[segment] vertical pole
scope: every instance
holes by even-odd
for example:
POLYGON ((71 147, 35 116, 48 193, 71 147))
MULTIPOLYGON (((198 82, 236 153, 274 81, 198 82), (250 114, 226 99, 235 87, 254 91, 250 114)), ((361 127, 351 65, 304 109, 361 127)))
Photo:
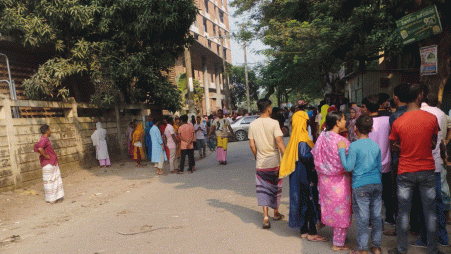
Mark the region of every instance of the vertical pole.
POLYGON ((247 112, 250 113, 250 93, 249 89, 248 74, 247 60, 246 47, 246 43, 245 41, 243 46, 244 50, 244 55, 245 67, 245 78, 246 88, 247 106, 247 112))
POLYGON ((226 56, 224 50, 224 36, 222 36, 220 37, 221 41, 221 45, 223 58, 223 76, 224 82, 225 100, 225 107, 228 111, 230 108, 230 98, 229 83, 227 71, 226 62, 226 56))
POLYGON ((192 70, 191 57, 190 52, 188 46, 187 48, 186 46, 184 56, 185 54, 185 60, 186 70, 188 90, 188 99, 189 113, 190 115, 195 114, 194 99, 194 87, 193 83, 192 70))
POLYGON ((211 111, 210 107, 209 88, 210 87, 207 76, 208 74, 207 61, 206 57, 204 57, 202 58, 203 70, 203 75, 205 95, 205 103, 206 115, 209 115, 211 111))

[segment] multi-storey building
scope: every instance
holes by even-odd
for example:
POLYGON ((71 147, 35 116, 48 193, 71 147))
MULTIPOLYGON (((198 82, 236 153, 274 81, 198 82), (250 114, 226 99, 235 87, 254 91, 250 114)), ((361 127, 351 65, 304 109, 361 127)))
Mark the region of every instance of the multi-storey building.
MULTIPOLYGON (((223 56, 227 62, 231 64, 231 60, 229 20, 227 0, 193 0, 199 10, 196 20, 189 29, 195 39, 195 43, 190 48, 192 72, 193 79, 198 81, 205 91, 203 98, 202 105, 196 106, 198 114, 209 114, 219 109, 224 108, 225 100, 223 69, 223 56), (221 39, 223 44, 221 47, 221 39)), ((186 72, 186 66, 185 57, 181 56, 177 61, 175 66, 170 71, 169 79, 177 86, 179 78, 186 72)))

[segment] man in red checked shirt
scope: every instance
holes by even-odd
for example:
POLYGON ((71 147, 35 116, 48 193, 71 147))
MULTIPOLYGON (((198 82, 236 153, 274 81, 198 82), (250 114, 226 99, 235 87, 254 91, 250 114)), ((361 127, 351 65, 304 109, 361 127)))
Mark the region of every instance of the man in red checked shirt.
POLYGON ((38 143, 36 143, 33 150, 41 155, 39 157, 42 168, 44 187, 45 199, 47 203, 53 204, 63 200, 64 194, 63 186, 60 171, 58 164, 57 156, 49 140, 51 133, 50 127, 46 124, 39 127, 42 134, 41 138, 38 143))

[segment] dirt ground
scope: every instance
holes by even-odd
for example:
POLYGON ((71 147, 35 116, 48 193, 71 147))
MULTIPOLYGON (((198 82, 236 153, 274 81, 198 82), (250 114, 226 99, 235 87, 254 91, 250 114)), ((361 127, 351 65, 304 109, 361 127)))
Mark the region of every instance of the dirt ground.
MULTIPOLYGON (((113 163, 111 167, 107 168, 94 167, 90 169, 77 171, 63 178, 63 183, 65 194, 63 202, 55 204, 49 204, 45 203, 43 186, 42 182, 20 189, 0 193, 0 247, 7 245, 12 242, 23 240, 29 234, 33 231, 33 234, 45 234, 48 227, 53 226, 58 226, 63 223, 72 219, 73 217, 81 215, 107 203, 112 199, 151 182, 155 177, 166 177, 157 175, 155 169, 150 162, 146 161, 142 162, 142 167, 137 168, 136 163, 129 161, 121 161, 123 162, 113 163)), ((167 162, 164 169, 166 174, 169 174, 167 162)), ((196 160, 200 159, 196 150, 196 160)))

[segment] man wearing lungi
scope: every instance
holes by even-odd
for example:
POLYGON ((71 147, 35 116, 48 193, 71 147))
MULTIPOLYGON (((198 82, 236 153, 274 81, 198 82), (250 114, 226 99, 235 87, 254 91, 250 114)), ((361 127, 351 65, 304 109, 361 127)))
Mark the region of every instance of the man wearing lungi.
POLYGON ((227 163, 226 159, 227 155, 228 138, 228 134, 227 129, 231 132, 233 138, 235 136, 233 130, 230 125, 230 123, 225 117, 224 119, 223 110, 218 110, 217 112, 218 118, 213 121, 212 127, 209 132, 208 135, 208 140, 210 137, 214 130, 215 131, 217 138, 217 145, 216 154, 217 154, 216 158, 220 165, 226 165, 227 163))
POLYGON ((38 143, 36 143, 33 150, 41 155, 39 157, 42 168, 44 187, 45 198, 46 202, 52 204, 62 201, 64 196, 64 193, 62 181, 56 153, 55 153, 51 144, 49 140, 51 133, 49 126, 45 124, 40 127, 40 131, 42 134, 41 138, 38 143))
POLYGON ((252 122, 250 125, 248 137, 249 137, 250 147, 256 159, 256 188, 258 205, 263 207, 263 229, 268 229, 271 227, 268 215, 268 207, 274 209, 274 220, 280 220, 285 217, 278 212, 282 190, 282 179, 279 179, 279 171, 280 159, 285 151, 285 146, 282 138, 283 134, 280 128, 278 121, 270 118, 272 111, 270 99, 260 99, 257 104, 259 110, 261 114, 259 118, 252 122))

